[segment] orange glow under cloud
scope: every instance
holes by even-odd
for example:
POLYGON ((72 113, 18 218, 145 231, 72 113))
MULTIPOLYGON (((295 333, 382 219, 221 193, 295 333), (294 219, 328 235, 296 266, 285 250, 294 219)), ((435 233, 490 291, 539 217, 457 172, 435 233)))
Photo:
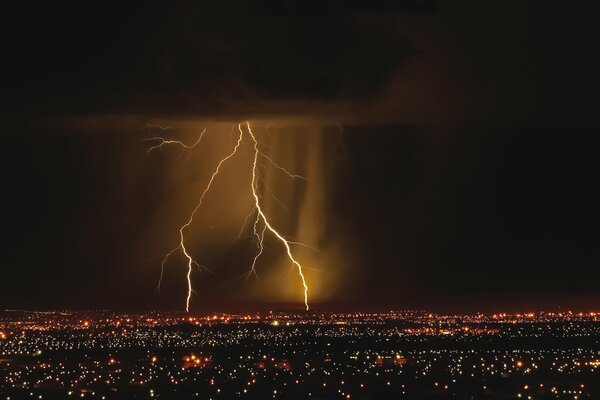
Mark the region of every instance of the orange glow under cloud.
MULTIPOLYGON (((335 241, 324 237, 327 221, 324 206, 326 195, 327 168, 333 164, 335 157, 330 160, 324 157, 325 147, 332 142, 323 139, 322 127, 315 125, 308 129, 292 128, 271 124, 246 122, 238 125, 223 124, 201 128, 197 127, 194 138, 171 138, 164 129, 150 141, 149 156, 153 157, 157 150, 164 150, 168 157, 167 148, 177 148, 182 152, 205 154, 209 152, 215 161, 211 170, 204 159, 202 167, 204 177, 208 169, 211 173, 197 186, 204 186, 184 224, 179 227, 179 244, 164 256, 159 282, 159 288, 166 273, 175 265, 174 254, 182 254, 186 267, 186 310, 190 310, 194 292, 202 294, 203 286, 195 270, 209 270, 218 276, 220 271, 214 270, 210 262, 214 249, 228 234, 237 219, 238 240, 249 240, 242 234, 251 227, 257 249, 247 263, 244 275, 259 278, 256 283, 252 283, 247 297, 254 301, 298 302, 298 286, 305 308, 309 309, 309 301, 327 298, 327 287, 335 289, 334 276, 339 275, 341 262, 340 248, 335 241), (243 222, 242 233, 238 230, 243 222)), ((339 138, 334 144, 339 146, 339 138)))

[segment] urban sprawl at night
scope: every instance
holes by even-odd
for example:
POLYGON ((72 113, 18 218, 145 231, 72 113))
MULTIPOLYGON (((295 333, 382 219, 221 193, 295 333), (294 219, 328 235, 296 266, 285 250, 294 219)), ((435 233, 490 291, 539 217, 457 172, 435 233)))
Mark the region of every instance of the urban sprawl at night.
POLYGON ((512 398, 535 399, 575 399, 596 398, 600 392, 600 312, 557 312, 442 315, 419 311, 393 311, 378 313, 270 312, 241 315, 221 314, 192 316, 180 313, 123 314, 108 312, 50 312, 4 311, 0 321, 0 391, 3 399, 48 399, 71 398, 106 399, 153 398, 252 399, 375 399, 418 398, 499 399, 512 398))

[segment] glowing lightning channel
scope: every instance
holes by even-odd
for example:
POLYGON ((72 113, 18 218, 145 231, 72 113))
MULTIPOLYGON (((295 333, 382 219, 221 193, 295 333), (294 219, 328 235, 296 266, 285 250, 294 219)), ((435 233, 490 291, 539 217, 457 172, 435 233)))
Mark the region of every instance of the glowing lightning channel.
POLYGON ((160 274, 157 285, 155 293, 156 293, 160 294, 162 283, 162 282, 164 275, 164 271, 166 262, 171 255, 181 247, 177 245, 177 247, 173 249, 165 255, 161 263, 161 267, 160 274))
POLYGON ((238 239, 241 239, 247 224, 250 218, 254 213, 255 211, 255 207, 253 206, 250 212, 245 218, 243 225, 238 235, 238 239))
POLYGON ((147 138, 142 141, 154 141, 158 139, 159 143, 147 149, 148 154, 155 150, 159 149, 162 150, 163 146, 166 145, 175 144, 180 146, 186 149, 192 149, 198 145, 201 142, 206 131, 205 128, 200 134, 197 140, 192 144, 188 145, 179 140, 174 140, 166 139, 162 137, 158 136, 147 138))
MULTIPOLYGON (((296 268, 302 281, 304 296, 304 303, 307 310, 309 309, 308 300, 308 285, 303 272, 303 266, 294 258, 290 245, 299 245, 313 248, 302 243, 286 239, 270 224, 260 204, 260 196, 258 190, 258 180, 262 179, 258 173, 258 156, 262 157, 268 161, 275 167, 293 179, 308 180, 304 177, 290 172, 278 164, 271 158, 259 150, 258 142, 251 129, 250 122, 246 122, 248 133, 252 141, 253 155, 251 188, 254 201, 254 206, 246 218, 239 236, 241 235, 250 217, 256 212, 256 217, 253 224, 253 233, 257 240, 258 252, 255 256, 246 277, 254 274, 258 280, 258 275, 255 267, 258 260, 263 253, 264 247, 264 238, 267 228, 284 246, 288 256, 292 263, 292 268, 296 268), (260 233, 258 226, 262 223, 263 227, 260 233)), ((201 207, 203 202, 223 164, 237 153, 244 140, 245 133, 240 122, 238 126, 239 134, 237 142, 231 152, 219 161, 189 218, 185 224, 179 228, 180 240, 179 244, 165 255, 161 263, 161 271, 158 283, 157 289, 159 293, 164 274, 164 269, 167 261, 176 251, 181 250, 187 261, 187 272, 186 276, 187 282, 186 312, 189 312, 191 297, 194 292, 192 285, 191 276, 194 266, 198 268, 213 272, 197 263, 188 252, 185 243, 185 233, 192 223, 196 214, 201 207)), ((169 140, 162 137, 153 137, 144 140, 147 141, 158 140, 159 143, 149 148, 148 153, 158 149, 162 150, 163 145, 175 144, 187 149, 191 149, 197 146, 202 140, 206 129, 204 129, 194 144, 188 145, 178 140, 169 140)), ((275 194, 271 192, 276 200, 275 194)))
POLYGON ((259 176, 259 180, 263 183, 264 187, 269 193, 275 202, 277 202, 282 208, 284 210, 288 213, 289 213, 289 209, 285 205, 276 195, 272 189, 268 186, 263 178, 259 176))
POLYGON ((187 265, 188 269, 186 277, 187 281, 186 311, 189 312, 189 307, 191 298, 193 291, 191 279, 191 275, 194 265, 198 266, 199 265, 192 257, 189 253, 185 245, 185 230, 192 224, 194 217, 202 205, 205 196, 210 189, 215 178, 218 174, 222 165, 228 160, 236 154, 243 140, 243 135, 241 131, 234 149, 218 163, 210 178, 208 183, 201 195, 199 200, 196 206, 193 210, 187 222, 179 228, 180 237, 180 241, 179 245, 168 253, 163 260, 162 265, 164 268, 164 264, 170 255, 172 255, 176 250, 180 249, 188 261, 187 265))
MULTIPOLYGON (((188 145, 179 140, 169 140, 159 136, 155 136, 143 139, 144 142, 157 140, 160 142, 156 145, 154 145, 147 149, 148 154, 157 149, 162 150, 163 146, 166 145, 176 144, 186 149, 193 149, 201 142, 207 129, 205 128, 200 134, 197 140, 192 145, 188 145)), ((164 257, 161 263, 161 270, 156 289, 156 293, 160 294, 164 272, 166 262, 171 255, 181 247, 181 244, 167 253, 164 257)), ((147 124, 148 127, 165 131, 173 129, 173 128, 169 126, 164 127, 147 124)), ((212 273, 211 270, 197 263, 195 263, 199 269, 203 269, 212 273)))
MULTIPOLYGON (((257 187, 257 163, 260 152, 258 148, 258 143, 251 129, 249 122, 246 122, 247 129, 253 144, 254 153, 252 171, 252 178, 251 185, 253 197, 254 197, 256 210, 258 215, 255 221, 255 226, 258 219, 262 220, 265 226, 285 247, 288 257, 296 268, 301 279, 304 291, 304 303, 306 307, 306 310, 309 310, 308 297, 308 286, 304 275, 302 266, 294 257, 291 250, 289 241, 284 238, 276 229, 272 227, 268 221, 266 216, 261 207, 257 187)), ((240 123, 239 125, 240 134, 243 132, 240 123)), ((262 239, 260 242, 262 247, 262 239)))
POLYGON ((260 156, 261 156, 269 161, 273 166, 281 171, 293 179, 298 179, 306 181, 309 179, 305 177, 297 174, 295 174, 290 172, 285 168, 277 164, 273 159, 262 152, 256 148, 256 150, 260 156))
POLYGON ((267 227, 268 226, 264 225, 261 233, 259 234, 257 230, 257 225, 260 219, 260 216, 257 212, 257 217, 254 224, 253 232, 257 239, 257 244, 259 251, 255 256, 252 263, 250 270, 246 273, 246 278, 247 280, 252 273, 258 281, 258 275, 256 269, 255 269, 257 261, 263 253, 264 247, 263 242, 264 244, 264 237, 267 227))

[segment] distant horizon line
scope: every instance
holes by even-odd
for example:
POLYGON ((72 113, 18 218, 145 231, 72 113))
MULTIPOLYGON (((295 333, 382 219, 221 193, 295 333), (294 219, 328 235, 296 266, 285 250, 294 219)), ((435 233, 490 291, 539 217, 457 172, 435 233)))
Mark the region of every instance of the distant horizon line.
POLYGON ((257 310, 219 311, 214 310, 192 311, 188 312, 184 310, 121 310, 116 310, 107 308, 73 309, 64 308, 50 309, 30 309, 8 308, 0 310, 1 313, 22 313, 45 314, 68 314, 105 313, 143 315, 146 314, 179 314, 188 316, 207 315, 263 314, 278 314, 282 313, 309 314, 381 314, 404 313, 418 313, 440 315, 494 315, 498 314, 515 315, 538 314, 562 314, 585 315, 597 314, 600 317, 600 307, 592 308, 557 308, 539 309, 535 310, 524 308, 520 310, 497 309, 496 311, 470 311, 466 310, 462 311, 438 311, 426 308, 395 308, 360 310, 338 310, 316 309, 307 310, 300 308, 278 308, 257 310))

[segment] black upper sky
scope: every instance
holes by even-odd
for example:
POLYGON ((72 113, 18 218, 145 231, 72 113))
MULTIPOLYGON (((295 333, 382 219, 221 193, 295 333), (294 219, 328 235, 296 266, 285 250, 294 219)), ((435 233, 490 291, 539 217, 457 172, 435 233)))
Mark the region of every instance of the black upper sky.
MULTIPOLYGON (((593 1, 458 2, 408 1, 264 1, 185 2, 136 5, 81 4, 60 7, 55 4, 15 6, 3 9, 1 79, 2 138, 0 215, 3 232, 0 307, 135 308, 178 307, 177 299, 160 303, 152 297, 156 274, 137 274, 156 265, 156 253, 142 258, 137 240, 148 227, 146 221, 170 194, 148 170, 139 134, 102 122, 106 116, 134 116, 142 127, 149 118, 217 118, 225 120, 296 115, 342 122, 346 153, 328 203, 333 216, 355 233, 362 282, 351 293, 328 307, 462 307, 508 305, 539 307, 599 305, 600 255, 598 243, 598 98, 600 62, 599 6, 593 1), (68 121, 90 119, 101 121, 83 126, 68 121)), ((214 298, 209 307, 219 308, 219 300, 214 298)))

